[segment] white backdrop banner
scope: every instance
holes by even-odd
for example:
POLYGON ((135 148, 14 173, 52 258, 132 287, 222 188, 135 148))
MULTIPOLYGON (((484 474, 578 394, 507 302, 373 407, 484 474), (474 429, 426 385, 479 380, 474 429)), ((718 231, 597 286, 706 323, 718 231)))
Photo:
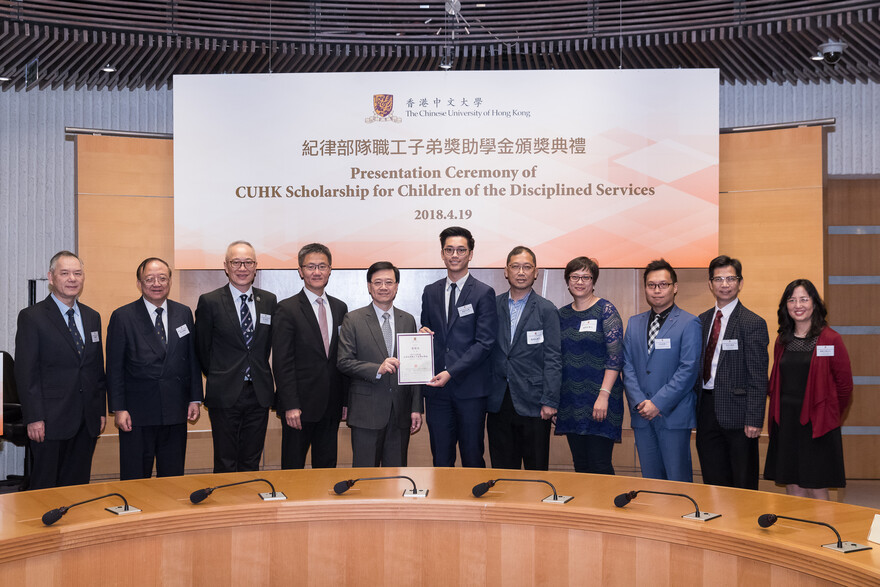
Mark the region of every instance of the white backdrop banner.
POLYGON ((717 70, 596 70, 592 71, 442 72, 174 76, 174 160, 175 264, 178 269, 217 268, 229 242, 242 238, 255 244, 262 268, 295 268, 298 248, 312 241, 330 246, 335 268, 363 268, 381 259, 405 268, 441 267, 439 232, 451 224, 469 228, 477 239, 473 266, 501 267, 511 247, 523 244, 535 250, 541 267, 561 267, 580 254, 595 257, 602 267, 640 267, 661 255, 676 266, 705 266, 718 248, 718 169, 719 79, 717 70))

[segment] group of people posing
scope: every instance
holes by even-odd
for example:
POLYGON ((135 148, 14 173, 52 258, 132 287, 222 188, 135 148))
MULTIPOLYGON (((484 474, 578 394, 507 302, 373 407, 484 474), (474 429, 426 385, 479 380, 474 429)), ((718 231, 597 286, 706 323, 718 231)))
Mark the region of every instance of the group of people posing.
POLYGON ((135 271, 141 298, 112 312, 104 342, 99 314, 78 301, 84 282, 83 264, 75 254, 62 250, 49 261, 50 296, 19 313, 15 355, 15 374, 33 456, 30 488, 89 483, 92 455, 109 407, 119 431, 120 478, 183 475, 188 422, 198 420, 203 400, 210 418, 216 473, 259 470, 270 411, 274 407, 282 425, 282 468, 303 468, 310 450, 312 467, 336 467, 339 422, 346 420, 351 432, 353 467, 406 466, 409 438, 427 424, 434 466, 484 467, 484 436, 488 436, 492 468, 548 470, 551 429, 567 438, 577 472, 613 474, 612 449, 621 438, 626 397, 643 477, 691 482, 690 435, 694 428, 704 483, 758 489, 758 444, 769 394, 769 446, 763 477, 786 485, 790 494, 827 499, 827 488, 845 486, 840 424, 852 393, 852 370, 841 337, 826 325, 826 309, 813 283, 803 279, 790 282, 780 299, 773 367, 768 380, 768 329, 765 321, 737 300, 743 283, 741 262, 723 255, 711 261, 707 277, 716 305, 696 318, 675 305, 678 284, 675 269, 663 259, 650 262, 642 275, 648 311, 631 317, 625 330, 616 306, 594 293, 600 270, 595 260, 580 256, 567 263, 563 275, 573 301, 560 309, 532 289, 539 270, 534 252, 520 245, 509 252, 503 273, 510 289, 501 295, 469 273, 475 240, 466 228, 450 227, 440 232, 440 254, 448 274, 423 290, 419 331, 433 335, 434 375, 425 385, 399 385, 396 334, 417 332, 416 317, 394 306, 401 273, 390 261, 375 262, 365 273, 371 304, 349 312, 346 303, 325 293, 333 266, 330 250, 315 242, 299 250, 298 270, 305 287, 280 303, 273 293, 253 287, 258 264, 254 248, 244 240, 230 243, 224 261, 229 284, 200 296, 195 312, 169 298, 173 271, 163 259, 146 258, 135 271))

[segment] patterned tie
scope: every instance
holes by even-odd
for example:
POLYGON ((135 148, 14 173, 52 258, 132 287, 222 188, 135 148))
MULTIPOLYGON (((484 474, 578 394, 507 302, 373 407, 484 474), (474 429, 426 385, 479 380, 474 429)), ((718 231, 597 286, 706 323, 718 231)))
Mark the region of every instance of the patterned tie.
MULTIPOLYGON (((241 301, 240 314, 241 327, 243 336, 248 349, 251 349, 254 335, 254 330, 252 317, 248 305, 249 298, 247 294, 241 294, 240 297, 241 301)), ((250 381, 250 366, 248 365, 245 372, 245 381, 250 381)))
POLYGON ((66 313, 68 317, 68 326, 73 338, 74 343, 77 353, 82 356, 84 349, 84 342, 81 336, 74 319, 75 312, 73 308, 70 308, 66 313))
POLYGON ((393 340, 391 327, 390 320, 389 321, 390 316, 388 312, 383 313, 383 318, 382 331, 385 342, 387 352, 389 357, 393 356, 392 355, 393 347, 393 340))
POLYGON ((165 328, 162 319, 163 308, 160 307, 155 310, 156 315, 155 326, 155 330, 161 341, 163 345, 167 345, 167 338, 165 328))
POLYGON ((659 332, 660 328, 660 318, 659 314, 655 314, 650 327, 648 335, 648 355, 650 356, 654 349, 654 344, 656 337, 659 332))
POLYGON ((456 311, 456 298, 455 294, 457 285, 453 282, 450 286, 450 290, 448 310, 447 315, 447 325, 451 322, 456 311))
POLYGON ((324 346, 326 356, 329 356, 330 341, 328 328, 327 325, 327 316, 323 298, 317 298, 318 308, 318 319, 320 331, 324 346))
POLYGON ((702 377, 703 383, 707 383, 711 377, 711 368, 714 355, 721 329, 722 311, 717 310, 705 352, 702 377))

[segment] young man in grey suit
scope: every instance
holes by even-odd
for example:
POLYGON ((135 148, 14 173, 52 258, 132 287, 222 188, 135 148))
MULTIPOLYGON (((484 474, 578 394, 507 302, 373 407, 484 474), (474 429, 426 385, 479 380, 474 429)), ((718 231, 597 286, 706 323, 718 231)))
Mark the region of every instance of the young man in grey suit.
POLYGON ((709 287, 716 301, 716 306, 700 315, 702 330, 701 375, 697 381, 698 409, 696 444, 704 483, 757 490, 759 477, 758 439, 763 425, 768 382, 768 332, 765 320, 749 310, 737 299, 743 285, 742 266, 739 260, 723 255, 711 260, 709 267, 709 287))
POLYGON ((273 293, 253 287, 257 269, 256 253, 252 245, 244 241, 236 241, 227 246, 224 267, 229 283, 220 288, 200 296, 195 314, 196 347, 206 382, 205 402, 211 422, 214 458, 214 473, 258 470, 264 446, 269 414, 275 398, 274 384, 269 363, 271 347, 272 319, 276 306, 276 297, 273 293))
POLYGON ((282 444, 281 465, 283 469, 303 469, 310 449, 312 468, 335 468, 337 463, 338 430, 340 422, 346 415, 348 380, 337 368, 338 330, 347 311, 346 303, 325 293, 332 269, 331 251, 323 244, 312 243, 302 247, 298 254, 299 274, 304 283, 303 291, 280 302, 274 319, 272 341, 273 362, 277 399, 276 411, 282 422, 282 444))
POLYGON ((539 274, 534 253, 525 246, 517 246, 508 255, 504 274, 510 285, 509 291, 497 296, 498 336, 492 355, 493 382, 488 401, 487 431, 492 468, 548 470, 551 422, 558 409, 561 384, 561 343, 559 315, 553 304, 533 291, 532 287, 539 274))
POLYGON ((15 344, 15 375, 33 460, 29 489, 35 489, 89 483, 92 458, 97 438, 105 426, 106 385, 101 337, 101 317, 96 311, 78 302, 84 283, 84 269, 79 257, 68 251, 61 251, 51 258, 48 274, 50 294, 46 299, 19 312, 15 344))
POLYGON ((198 419, 203 398, 201 374, 195 348, 192 311, 186 306, 168 299, 172 283, 170 266, 163 260, 152 257, 143 261, 136 271, 137 285, 143 297, 114 311, 107 326, 107 371, 109 408, 114 414, 119 434, 120 476, 123 480, 151 477, 154 463, 159 477, 184 475, 188 420, 193 423, 198 419))
POLYGON ((352 467, 407 467, 407 453, 410 435, 415 433, 421 428, 423 407, 420 385, 398 385, 397 372, 401 362, 395 356, 396 334, 401 333, 413 333, 417 331, 414 316, 393 306, 399 283, 399 270, 389 262, 376 262, 367 270, 367 287, 373 303, 348 313, 343 320, 339 340, 338 368, 350 378, 348 415, 353 455, 352 467))

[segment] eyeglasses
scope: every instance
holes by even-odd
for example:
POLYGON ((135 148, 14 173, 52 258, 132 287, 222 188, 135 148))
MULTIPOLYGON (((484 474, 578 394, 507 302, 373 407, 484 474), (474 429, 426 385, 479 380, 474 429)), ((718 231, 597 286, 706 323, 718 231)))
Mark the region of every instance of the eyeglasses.
POLYGON ((158 283, 163 285, 168 283, 170 277, 161 275, 159 276, 149 276, 145 277, 141 280, 144 284, 148 285, 152 285, 158 282, 158 283))
POLYGON ((796 304, 794 303, 806 304, 810 303, 813 299, 810 297, 802 297, 798 298, 792 297, 787 299, 787 304, 796 304))
POLYGON ((536 268, 535 266, 530 264, 513 264, 508 266, 508 268, 511 272, 516 273, 522 272, 529 273, 536 268))
POLYGON ((646 283, 646 288, 650 290, 655 290, 664 291, 668 289, 673 284, 669 282, 659 282, 657 283, 651 282, 646 283))
POLYGON ((450 257, 454 255, 465 256, 469 251, 469 249, 464 247, 456 247, 458 248, 450 247, 446 247, 441 250, 446 256, 450 257))
POLYGON ((714 283, 719 285, 723 283, 734 284, 740 280, 741 278, 737 276, 727 276, 723 277, 719 276, 718 277, 714 277, 709 280, 714 283))
POLYGON ((301 266, 301 268, 307 271, 312 272, 318 271, 322 272, 327 271, 331 266, 325 263, 319 264, 310 264, 301 266))
POLYGON ((590 275, 575 275, 573 274, 569 276, 569 281, 575 283, 590 283, 594 278, 590 275))
POLYGON ((250 259, 242 260, 236 260, 228 260, 227 263, 234 269, 239 269, 243 266, 247 269, 253 269, 256 265, 256 261, 250 259))
POLYGON ((393 280, 388 279, 386 280, 374 280, 370 282, 372 286, 377 288, 382 287, 391 287, 397 283, 393 280))

